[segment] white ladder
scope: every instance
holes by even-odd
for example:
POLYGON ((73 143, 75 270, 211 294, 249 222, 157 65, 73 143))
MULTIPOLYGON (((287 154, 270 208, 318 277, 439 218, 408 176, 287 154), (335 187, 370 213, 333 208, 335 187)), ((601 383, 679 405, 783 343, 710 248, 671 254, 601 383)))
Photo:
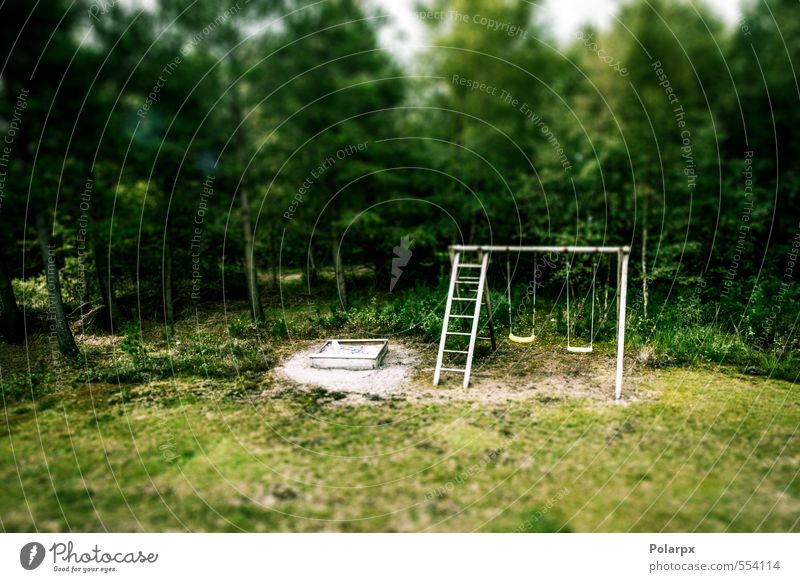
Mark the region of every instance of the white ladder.
POLYGON ((478 263, 461 263, 461 251, 456 251, 453 256, 452 269, 433 383, 438 386, 441 372, 452 372, 464 374, 463 387, 468 387, 476 340, 486 339, 491 341, 492 349, 496 349, 496 344, 492 319, 491 305, 487 282, 489 254, 481 251, 478 252, 478 263), (486 304, 490 337, 478 337, 481 305, 486 304), (464 368, 442 366, 446 354, 451 354, 455 357, 466 356, 464 368), (470 332, 450 331, 450 323, 452 319, 459 321, 471 321, 470 332), (458 349, 447 348, 448 338, 459 338, 468 337, 469 341, 466 351, 460 345, 458 349), (453 310, 454 304, 461 305, 466 303, 467 311, 453 310), (469 310, 470 304, 474 305, 471 314, 469 310), (462 298, 462 292, 471 294, 462 298), (478 275, 471 274, 478 269, 478 275))

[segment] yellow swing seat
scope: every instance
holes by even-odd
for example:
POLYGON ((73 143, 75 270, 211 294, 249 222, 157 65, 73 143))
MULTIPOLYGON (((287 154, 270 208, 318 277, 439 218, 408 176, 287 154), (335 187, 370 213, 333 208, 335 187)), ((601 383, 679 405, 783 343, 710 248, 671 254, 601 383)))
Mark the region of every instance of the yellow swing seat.
POLYGON ((567 345, 567 351, 573 353, 590 353, 593 351, 593 347, 591 345, 587 346, 577 346, 567 345))

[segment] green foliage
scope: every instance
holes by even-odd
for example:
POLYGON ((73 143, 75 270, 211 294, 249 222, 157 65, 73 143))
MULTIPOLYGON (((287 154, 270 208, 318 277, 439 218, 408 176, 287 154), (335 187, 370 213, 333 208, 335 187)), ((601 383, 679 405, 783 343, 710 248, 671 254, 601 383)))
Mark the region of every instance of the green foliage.
POLYGON ((14 293, 18 300, 19 304, 29 310, 36 312, 46 312, 48 308, 49 300, 47 292, 46 275, 43 273, 23 279, 14 279, 13 284, 14 293))
POLYGON ((318 310, 312 315, 307 316, 306 324, 287 322, 289 331, 311 337, 319 337, 336 332, 368 337, 373 336, 400 334, 407 336, 417 336, 426 341, 432 341, 439 336, 441 329, 446 288, 441 286, 434 289, 420 286, 413 289, 386 295, 371 295, 361 300, 354 300, 352 307, 345 312, 331 305, 325 314, 318 310))
MULTIPOLYGON (((5 375, 0 383, 0 390, 2 394, 2 401, 7 403, 24 401, 33 402, 40 402, 42 398, 53 392, 60 376, 56 371, 17 372, 5 375)), ((52 405, 53 401, 48 401, 52 405)))
POLYGON ((286 321, 283 319, 279 319, 272 324, 271 330, 273 338, 278 339, 286 339, 288 336, 288 329, 286 321))
POLYGON ((135 366, 142 366, 146 364, 148 354, 147 349, 141 337, 141 323, 134 310, 134 315, 132 319, 123 323, 121 331, 122 333, 122 339, 119 345, 120 351, 128 356, 135 366))
POLYGON ((228 324, 228 332, 231 337, 239 339, 247 339, 251 340, 256 339, 262 334, 261 326, 250 317, 240 314, 232 317, 228 324))

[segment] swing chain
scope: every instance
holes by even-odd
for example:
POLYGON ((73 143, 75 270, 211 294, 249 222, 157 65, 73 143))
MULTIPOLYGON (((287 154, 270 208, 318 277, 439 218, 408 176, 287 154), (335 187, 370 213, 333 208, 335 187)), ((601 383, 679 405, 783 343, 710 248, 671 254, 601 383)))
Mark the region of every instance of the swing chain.
MULTIPOLYGON (((532 324, 530 336, 518 336, 513 333, 512 300, 512 278, 510 262, 510 254, 507 258, 507 284, 508 302, 509 324, 509 340, 518 343, 529 343, 535 340, 535 321, 536 299, 536 286, 538 285, 536 269, 534 271, 534 278, 533 283, 534 287, 533 294, 532 317, 532 324)), ((536 260, 536 254, 534 254, 534 260, 536 260)))
POLYGON ((595 305, 596 285, 596 276, 599 265, 599 261, 594 261, 592 272, 593 273, 591 287, 592 300, 591 305, 590 332, 589 342, 588 346, 574 346, 571 344, 570 321, 570 271, 571 261, 567 261, 566 284, 566 290, 567 344, 567 351, 581 353, 588 353, 593 350, 594 332, 595 305))

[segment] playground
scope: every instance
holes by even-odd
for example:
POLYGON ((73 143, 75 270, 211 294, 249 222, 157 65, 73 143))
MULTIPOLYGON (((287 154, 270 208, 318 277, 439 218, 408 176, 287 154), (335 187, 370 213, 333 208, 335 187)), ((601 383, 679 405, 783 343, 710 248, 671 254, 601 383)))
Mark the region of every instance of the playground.
MULTIPOLYGON (((562 393, 576 395, 583 393, 587 384, 597 390, 609 379, 593 373, 598 364, 603 370, 614 365, 614 397, 619 400, 622 394, 629 247, 473 247, 455 246, 450 248, 451 271, 439 343, 433 371, 433 385, 439 386, 443 371, 461 374, 463 389, 469 386, 479 340, 489 341, 493 352, 499 347, 489 287, 489 266, 492 252, 505 254, 509 353, 516 344, 529 348, 520 350, 521 359, 504 364, 507 376, 493 387, 480 382, 475 393, 502 399, 508 385, 535 387, 557 387, 562 393), (570 254, 573 258, 565 264, 566 278, 557 298, 565 297, 565 349, 568 354, 591 354, 594 350, 598 260, 594 262, 591 272, 591 285, 582 300, 584 307, 589 296, 587 338, 582 345, 575 345, 575 309, 570 310, 570 296, 575 290, 569 279, 576 253, 617 255, 617 279, 614 294, 616 312, 614 334, 616 340, 615 357, 611 363, 601 356, 590 362, 569 362, 570 376, 584 378, 581 388, 575 383, 559 381, 560 371, 547 365, 535 372, 524 362, 557 362, 552 356, 555 327, 542 322, 536 325, 537 293, 543 274, 535 255, 533 277, 518 308, 513 301, 511 253, 546 253, 551 255, 570 254), (523 335, 514 331, 515 319, 524 320, 529 329, 523 335), (539 346, 549 329, 550 343, 544 350, 539 346), (475 264, 463 259, 471 253, 477 256, 475 264), (446 364, 452 358, 458 359, 459 364, 446 364), (512 383, 508 375, 516 375, 519 379, 512 383), (519 317, 524 312, 529 312, 530 317, 519 317), (452 340, 463 340, 455 346, 452 340)), ((296 353, 286 360, 279 369, 283 377, 298 383, 351 394, 379 395, 400 393, 412 376, 422 377, 420 368, 432 346, 412 348, 398 340, 374 339, 332 339, 296 353)), ((478 370, 491 366, 491 358, 478 362, 478 370)), ((552 313, 558 308, 552 303, 548 311, 552 313)), ((606 304, 609 291, 606 287, 606 304)))

